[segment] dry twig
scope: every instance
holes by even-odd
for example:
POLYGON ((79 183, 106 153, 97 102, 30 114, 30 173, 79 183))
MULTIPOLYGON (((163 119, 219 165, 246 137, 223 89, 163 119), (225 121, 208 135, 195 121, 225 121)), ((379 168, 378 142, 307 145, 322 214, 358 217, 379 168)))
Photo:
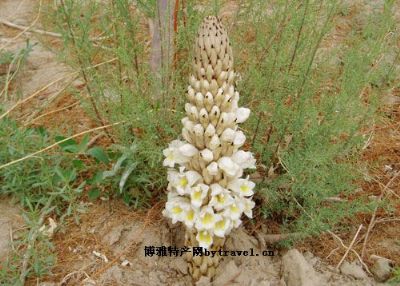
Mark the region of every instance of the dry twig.
POLYGON ((350 244, 342 258, 339 262, 336 267, 336 269, 337 271, 345 259, 352 248, 361 230, 363 226, 362 224, 361 224, 358 229, 350 244))
MULTIPOLYGON (((367 230, 364 240, 361 255, 361 257, 364 257, 365 255, 366 248, 370 232, 371 232, 375 224, 376 215, 378 207, 378 204, 375 208, 369 224, 367 230)), ((380 202, 385 192, 395 179, 400 175, 400 171, 398 171, 389 181, 383 188, 381 191, 381 193, 378 198, 378 202, 380 202)))
POLYGON ((73 72, 73 73, 68 74, 61 77, 49 83, 43 87, 26 98, 17 102, 17 103, 13 105, 13 106, 0 116, 0 120, 6 116, 13 110, 20 105, 37 96, 43 91, 45 90, 56 83, 64 79, 68 76, 75 75, 77 74, 77 72, 73 72))
MULTIPOLYGON (((356 256, 367 272, 371 275, 372 275, 368 267, 364 262, 360 256, 354 249, 350 249, 356 256)), ((332 232, 333 231, 328 230, 327 232, 340 242, 341 245, 347 250, 349 247, 346 246, 343 242, 341 238, 332 232)), ((312 220, 314 220, 312 216, 306 212, 306 211, 300 203, 294 198, 293 198, 296 203, 308 217, 312 220)))
MULTIPOLYGON (((69 76, 77 75, 80 73, 77 71, 73 72, 72 72, 51 82, 39 90, 35 92, 31 95, 24 99, 19 101, 13 106, 8 110, 0 116, 0 120, 6 116, 13 110, 21 104, 22 104, 31 99, 37 96, 43 91, 54 84, 69 76)), ((111 59, 106 61, 87 68, 88 69, 90 69, 98 67, 105 64, 110 63, 116 60, 118 58, 113 58, 111 59)))
POLYGON ((72 108, 80 103, 77 101, 72 104, 59 109, 53 110, 49 112, 43 114, 25 123, 24 122, 24 126, 28 126, 32 124, 39 119, 50 115, 56 113, 72 108))
POLYGON ((61 38, 62 36, 61 34, 53 32, 51 32, 39 29, 31 29, 32 25, 27 27, 28 26, 24 26, 16 24, 4 19, 0 19, 0 23, 9 27, 17 29, 22 30, 25 32, 29 31, 32 32, 43 35, 50 36, 58 38, 61 38))
MULTIPOLYGON (((45 102, 41 103, 41 107, 36 110, 32 112, 26 120, 24 124, 24 126, 26 126, 30 124, 40 118, 44 116, 40 115, 37 118, 36 116, 41 112, 59 96, 67 89, 74 80, 76 78, 73 78, 59 90, 54 94, 50 96, 49 97, 45 102)), ((50 114, 54 113, 58 110, 55 110, 55 112, 48 112, 47 115, 50 114)), ((61 109, 63 110, 66 109, 65 107, 61 109)), ((79 102, 77 102, 73 104, 77 104, 79 102)))
MULTIPOLYGON (((4 44, 0 49, 1 50, 5 49, 8 45, 9 44, 13 42, 21 36, 35 25, 39 19, 41 11, 42 4, 42 0, 40 0, 39 5, 38 12, 35 18, 30 25, 24 28, 21 32, 11 39, 10 39, 8 43, 4 44)), ((2 23, 4 24, 3 21, 2 23)))
MULTIPOLYGON (((372 275, 368 267, 364 262, 358 253, 353 249, 350 250, 356 255, 356 256, 367 272, 371 275, 372 275)), ((343 242, 341 238, 332 232, 330 231, 327 232, 332 235, 342 246, 344 248, 347 250, 348 248, 343 242)))

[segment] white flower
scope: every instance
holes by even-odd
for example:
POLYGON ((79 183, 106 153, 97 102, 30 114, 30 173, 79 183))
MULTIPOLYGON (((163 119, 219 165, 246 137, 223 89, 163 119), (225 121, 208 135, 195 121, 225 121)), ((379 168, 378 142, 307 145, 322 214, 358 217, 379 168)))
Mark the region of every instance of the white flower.
POLYGON ((255 183, 249 180, 248 181, 248 177, 245 179, 241 178, 230 181, 227 187, 234 192, 240 196, 250 196, 254 194, 254 192, 253 190, 255 186, 255 183))
POLYGON ((240 150, 236 152, 231 157, 233 161, 244 169, 251 168, 256 168, 256 164, 255 166, 256 161, 253 156, 251 152, 247 152, 242 150, 240 150))
POLYGON ((239 147, 243 145, 246 139, 246 138, 243 132, 241 131, 236 131, 234 141, 233 140, 234 145, 239 147))
POLYGON ((164 156, 166 157, 163 163, 164 166, 172 167, 176 164, 182 164, 190 161, 190 158, 196 154, 197 154, 198 150, 192 145, 178 140, 175 140, 170 143, 169 147, 164 150, 163 151, 164 156))
POLYGON ((230 194, 230 192, 217 183, 215 183, 210 186, 211 192, 211 199, 208 206, 212 206, 215 210, 219 211, 226 208, 226 207, 234 202, 234 200, 230 194))
POLYGON ((207 196, 208 192, 209 186, 204 184, 198 184, 192 188, 190 195, 191 201, 192 206, 196 208, 200 208, 203 203, 204 198, 207 196))
MULTIPOLYGON (((198 152, 197 148, 196 148, 192 145, 187 143, 179 147, 179 150, 182 155, 188 157, 191 157, 197 154, 198 152)), ((189 158, 188 159, 187 161, 189 161, 189 158)))
POLYGON ((250 109, 242 107, 240 108, 238 108, 236 112, 236 123, 242 123, 247 120, 250 114, 250 109))
POLYGON ((216 134, 214 134, 210 141, 209 146, 209 147, 211 150, 215 150, 216 148, 220 146, 221 143, 218 135, 216 134))
POLYGON ((195 101, 198 108, 202 108, 204 104, 204 97, 202 93, 201 92, 197 92, 195 96, 195 101))
POLYGON ((233 221, 240 219, 244 209, 244 205, 243 204, 240 200, 236 198, 234 202, 225 209, 222 213, 223 216, 228 218, 232 220, 233 221))
POLYGON ((171 170, 168 172, 169 190, 174 189, 175 189, 178 194, 182 195, 190 193, 190 190, 192 186, 196 183, 202 179, 201 175, 195 171, 190 171, 184 172, 184 167, 180 167, 180 171, 176 172, 175 170, 171 170))
POLYGON ((212 126, 211 122, 207 127, 205 131, 204 136, 210 138, 210 140, 215 133, 215 128, 213 124, 212 126))
POLYGON ((204 128, 201 124, 197 124, 193 127, 193 131, 196 135, 197 136, 198 136, 202 137, 204 134, 204 128))
POLYGON ((176 200, 174 199, 181 198, 181 197, 176 191, 172 190, 168 192, 167 197, 167 201, 176 200))
POLYGON ((198 211, 195 209, 191 208, 187 208, 184 213, 183 216, 183 221, 186 226, 186 227, 191 228, 193 227, 195 222, 197 219, 198 215, 198 211))
POLYGON ((195 125, 193 121, 191 121, 188 117, 184 117, 182 120, 183 127, 187 129, 189 133, 193 132, 194 125, 195 125))
POLYGON ((210 175, 215 176, 213 175, 217 175, 218 171, 218 164, 215 162, 210 163, 207 167, 207 171, 208 171, 210 175))
POLYGON ((231 193, 225 189, 223 189, 223 191, 217 194, 213 194, 209 203, 209 206, 211 206, 217 211, 223 210, 224 209, 229 205, 231 205, 234 201, 233 197, 229 194, 231 193))
POLYGON ((221 193, 225 190, 220 184, 216 183, 210 185, 211 192, 211 196, 213 196, 217 195, 221 193))
POLYGON ((192 102, 194 102, 195 98, 195 92, 193 88, 189 85, 188 87, 188 91, 187 95, 188 99, 192 102))
POLYGON ((213 152, 208 149, 205 149, 200 152, 201 157, 207 162, 207 163, 212 161, 213 159, 213 152))
POLYGON ((188 142, 193 143, 193 141, 191 137, 191 135, 188 129, 184 127, 183 129, 182 127, 182 137, 188 142))
POLYGON ((241 169, 230 157, 223 157, 218 160, 218 164, 219 168, 223 170, 228 176, 233 177, 239 173, 240 173, 241 169))
POLYGON ((203 231, 199 231, 196 236, 196 240, 198 241, 200 247, 207 249, 212 245, 213 241, 213 237, 211 232, 206 230, 201 230, 203 231))
POLYGON ((232 223, 228 218, 224 217, 221 216, 219 220, 215 223, 214 232, 215 235, 219 237, 223 237, 230 232, 230 231, 232 227, 232 223))
MULTIPOLYGON (((220 118, 217 126, 217 130, 227 127, 231 125, 235 119, 236 115, 234 113, 228 112, 222 112, 220 116, 220 118)), ((223 131, 222 129, 221 132, 223 131)))
POLYGON ((164 149, 162 154, 166 157, 163 162, 163 166, 174 167, 175 163, 179 164, 183 163, 189 159, 180 153, 179 148, 185 144, 183 141, 178 140, 174 140, 169 144, 168 148, 164 149))
POLYGON ((204 206, 200 211, 200 213, 195 225, 197 229, 197 230, 201 230, 205 229, 208 230, 212 230, 214 227, 215 223, 219 218, 220 215, 216 215, 213 210, 212 207, 208 206, 204 206))
POLYGON ((169 201, 167 201, 163 215, 168 217, 172 219, 172 223, 174 224, 179 221, 184 221, 186 211, 190 209, 190 205, 188 199, 180 197, 169 201))
POLYGON ((248 218, 252 218, 253 217, 253 213, 252 211, 255 205, 255 203, 251 198, 247 198, 243 197, 241 198, 243 205, 244 203, 244 213, 248 218))
POLYGON ((187 112, 189 119, 191 119, 193 121, 197 121, 199 117, 198 111, 196 107, 196 106, 191 105, 193 106, 190 107, 188 114, 187 112))
POLYGON ((235 137, 235 133, 236 133, 233 129, 229 128, 228 128, 224 130, 221 135, 221 140, 227 142, 233 142, 233 141, 235 137))

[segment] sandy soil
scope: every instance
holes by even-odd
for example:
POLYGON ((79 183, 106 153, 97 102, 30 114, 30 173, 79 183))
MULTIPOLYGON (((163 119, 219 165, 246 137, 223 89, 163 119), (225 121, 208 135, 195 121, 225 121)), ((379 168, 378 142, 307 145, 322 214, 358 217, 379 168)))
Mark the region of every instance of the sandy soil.
MULTIPOLYGON (((191 280, 188 274, 187 266, 183 256, 173 257, 145 257, 145 246, 170 246, 183 247, 184 231, 178 226, 171 226, 160 214, 162 204, 158 204, 146 213, 133 213, 122 204, 114 201, 110 211, 108 203, 98 204, 91 207, 89 213, 82 216, 80 225, 72 224, 59 232, 54 239, 59 259, 53 277, 48 277, 49 281, 60 283, 66 285, 125 285, 191 285, 191 280)), ((318 282, 309 285, 380 285, 366 276, 359 280, 349 275, 341 274, 308 251, 298 259, 288 256, 288 250, 280 250, 273 246, 262 246, 259 240, 248 234, 244 228, 239 228, 231 236, 226 243, 225 250, 246 250, 253 249, 255 253, 260 253, 264 250, 274 250, 275 257, 254 256, 256 257, 225 257, 218 267, 214 285, 308 285, 287 283, 287 276, 293 275, 299 279, 305 279, 318 282), (309 269, 305 272, 298 269, 309 269)), ((209 281, 204 278, 195 285, 210 285, 209 281)))
POLYGON ((16 236, 12 234, 15 233, 19 230, 24 226, 23 219, 20 214, 19 208, 14 205, 10 200, 5 198, 1 198, 0 203, 0 262, 6 257, 8 252, 11 247, 11 238, 16 236))
MULTIPOLYGON (((75 105, 70 108, 64 108, 77 102, 65 87, 72 87, 79 91, 83 88, 81 80, 77 79, 73 69, 58 60, 52 49, 52 43, 55 47, 60 44, 60 39, 56 37, 46 37, 36 33, 24 32, 20 29, 16 29, 0 23, 0 49, 16 53, 27 47, 27 39, 32 49, 22 69, 18 71, 16 79, 11 85, 8 99, 4 103, 5 108, 9 108, 19 101, 31 97, 26 103, 19 105, 11 115, 25 125, 42 124, 49 128, 55 127, 65 133, 77 132, 89 129, 94 126, 92 120, 85 113, 79 105, 75 105), (54 110, 63 109, 63 116, 55 116, 54 110), (42 43, 46 39, 46 44, 42 43), (42 115, 50 112, 48 115, 42 115)), ((33 23, 35 29, 43 29, 37 16, 40 1, 30 0, 1 0, 0 5, 0 19, 25 27, 30 27, 33 23)), ((8 71, 8 66, 0 68, 4 75, 8 71)))

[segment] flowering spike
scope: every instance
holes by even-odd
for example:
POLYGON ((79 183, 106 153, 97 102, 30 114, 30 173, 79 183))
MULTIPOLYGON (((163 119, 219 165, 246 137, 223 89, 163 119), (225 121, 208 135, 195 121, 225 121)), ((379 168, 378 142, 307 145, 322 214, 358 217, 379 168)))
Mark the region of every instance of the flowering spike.
MULTIPOLYGON (((239 94, 235 89, 235 73, 233 69, 233 56, 227 33, 218 18, 211 16, 205 18, 199 29, 194 48, 193 74, 189 78, 189 84, 186 97, 188 101, 184 107, 187 117, 182 119, 182 136, 184 141, 174 140, 164 152, 164 166, 172 168, 179 167, 179 171, 172 169, 168 172, 168 200, 163 214, 171 219, 173 223, 182 222, 187 228, 186 237, 191 245, 217 249, 223 245, 224 239, 232 229, 238 227, 241 223, 241 218, 243 214, 251 218, 254 204, 252 200, 255 184, 247 178, 242 178, 243 170, 249 168, 255 168, 255 160, 250 152, 239 150, 244 143, 246 138, 243 132, 238 129, 238 125, 249 119, 250 109, 238 106, 239 94)), ((200 274, 212 276, 213 271, 209 272, 210 262, 203 259, 196 266, 194 258, 191 267, 191 273, 196 280, 200 274)))

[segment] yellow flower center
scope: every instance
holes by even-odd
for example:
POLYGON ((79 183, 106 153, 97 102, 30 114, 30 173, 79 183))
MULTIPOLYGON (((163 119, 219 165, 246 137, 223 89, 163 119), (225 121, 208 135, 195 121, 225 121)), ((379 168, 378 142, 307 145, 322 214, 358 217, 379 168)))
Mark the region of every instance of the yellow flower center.
POLYGON ((224 228, 226 223, 225 220, 221 220, 219 221, 215 224, 215 228, 218 229, 222 229, 224 228))
POLYGON ((218 203, 223 204, 225 201, 225 196, 222 194, 218 195, 217 194, 217 199, 218 203))
POLYGON ((250 188, 249 187, 248 185, 241 185, 240 188, 241 191, 244 192, 248 192, 250 188))
POLYGON ((193 195, 194 200, 200 200, 201 198, 201 196, 202 192, 200 191, 196 191, 193 195))
POLYGON ((206 213, 203 218, 202 221, 203 224, 209 224, 213 222, 213 215, 209 214, 211 213, 206 213))
POLYGON ((186 177, 182 178, 181 177, 180 184, 182 187, 186 187, 188 183, 188 181, 186 177))
POLYGON ((231 211, 234 212, 239 212, 239 209, 236 204, 232 204, 230 208, 231 211))
POLYGON ((206 231, 202 231, 201 233, 200 231, 199 240, 202 241, 203 241, 207 243, 207 244, 211 244, 212 238, 210 234, 206 231))
POLYGON ((182 208, 181 208, 177 206, 173 208, 172 209, 172 213, 175 214, 179 214, 183 211, 182 208))
POLYGON ((187 214, 186 216, 187 220, 192 221, 194 218, 194 211, 192 210, 190 210, 187 214))

